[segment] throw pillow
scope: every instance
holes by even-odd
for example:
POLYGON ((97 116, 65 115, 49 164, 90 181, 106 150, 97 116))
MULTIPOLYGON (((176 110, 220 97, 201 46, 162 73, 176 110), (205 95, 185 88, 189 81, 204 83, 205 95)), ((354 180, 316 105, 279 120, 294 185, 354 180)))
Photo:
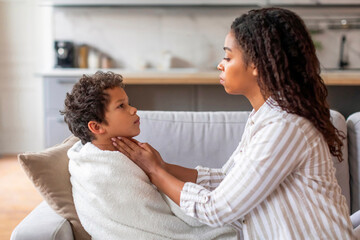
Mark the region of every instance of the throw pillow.
POLYGON ((55 212, 69 221, 70 223, 76 240, 84 240, 91 239, 90 235, 85 231, 81 224, 76 212, 73 201, 69 170, 68 169, 69 160, 67 156, 67 151, 73 144, 79 140, 79 139, 71 135, 69 138, 65 139, 63 143, 59 144, 40 152, 19 154, 18 159, 22 167, 44 199, 55 212))

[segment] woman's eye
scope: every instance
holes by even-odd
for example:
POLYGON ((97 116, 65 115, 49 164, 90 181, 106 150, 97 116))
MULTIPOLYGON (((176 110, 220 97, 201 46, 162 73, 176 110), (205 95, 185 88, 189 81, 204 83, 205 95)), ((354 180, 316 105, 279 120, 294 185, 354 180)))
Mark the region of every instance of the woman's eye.
POLYGON ((230 61, 230 58, 223 57, 225 58, 222 58, 226 61, 230 61))

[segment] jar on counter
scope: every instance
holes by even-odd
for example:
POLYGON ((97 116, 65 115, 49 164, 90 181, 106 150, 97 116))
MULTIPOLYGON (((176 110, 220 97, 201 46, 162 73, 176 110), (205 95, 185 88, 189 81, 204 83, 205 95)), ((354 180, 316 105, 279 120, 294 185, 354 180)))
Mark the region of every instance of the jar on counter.
POLYGON ((102 54, 101 57, 101 68, 106 69, 112 68, 113 66, 112 59, 108 56, 104 54, 102 54))
POLYGON ((95 49, 94 48, 90 48, 89 50, 88 57, 88 68, 93 69, 99 68, 100 66, 100 56, 99 52, 95 49))
POLYGON ((78 67, 81 68, 88 68, 88 57, 89 47, 87 45, 83 44, 84 45, 80 45, 78 49, 78 67))

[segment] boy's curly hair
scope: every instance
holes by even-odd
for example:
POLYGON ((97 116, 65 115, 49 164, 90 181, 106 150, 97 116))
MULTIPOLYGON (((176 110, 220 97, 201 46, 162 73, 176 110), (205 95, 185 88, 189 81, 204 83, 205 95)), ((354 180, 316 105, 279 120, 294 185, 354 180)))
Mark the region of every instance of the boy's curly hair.
POLYGON ((77 83, 73 87, 71 93, 66 93, 65 106, 64 110, 59 112, 64 116, 65 123, 67 123, 70 131, 81 140, 82 145, 95 139, 95 137, 92 132, 88 128, 88 121, 95 121, 99 123, 107 123, 105 119, 105 114, 107 105, 109 102, 109 96, 104 90, 119 87, 124 88, 123 79, 121 75, 110 72, 97 71, 93 76, 83 75, 77 83))

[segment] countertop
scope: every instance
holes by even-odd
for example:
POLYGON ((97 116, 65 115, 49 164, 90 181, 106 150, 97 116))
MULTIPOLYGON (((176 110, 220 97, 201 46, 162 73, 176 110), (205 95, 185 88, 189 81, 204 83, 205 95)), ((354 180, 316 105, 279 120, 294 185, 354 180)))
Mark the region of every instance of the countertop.
MULTIPOLYGON (((165 71, 154 70, 134 71, 124 69, 97 69, 102 71, 110 71, 121 74, 124 78, 124 82, 127 84, 135 84, 168 85, 172 84, 183 85, 208 85, 219 84, 219 71, 202 71, 190 68, 182 69, 173 69, 165 71)), ((321 75, 327 85, 360 86, 360 70, 323 70, 321 75)), ((44 78, 79 78, 84 74, 93 74, 98 70, 96 69, 54 69, 36 74, 44 78)))

